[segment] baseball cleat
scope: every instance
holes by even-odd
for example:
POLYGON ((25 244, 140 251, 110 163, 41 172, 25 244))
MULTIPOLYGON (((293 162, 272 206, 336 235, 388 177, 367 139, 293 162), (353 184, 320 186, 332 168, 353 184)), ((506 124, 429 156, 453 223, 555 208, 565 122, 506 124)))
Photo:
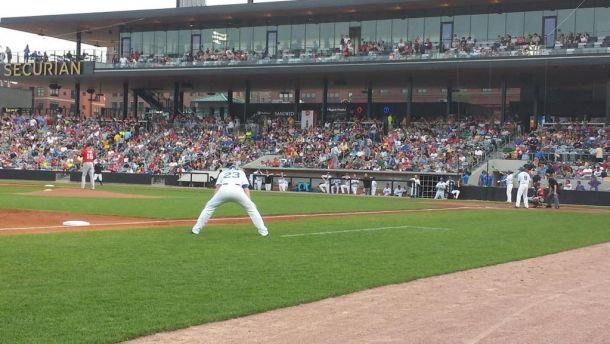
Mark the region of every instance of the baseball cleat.
POLYGON ((194 229, 192 229, 191 232, 192 234, 197 235, 200 233, 200 232, 194 229))
POLYGON ((268 231, 267 230, 261 231, 260 230, 258 231, 261 236, 265 237, 269 235, 268 231))

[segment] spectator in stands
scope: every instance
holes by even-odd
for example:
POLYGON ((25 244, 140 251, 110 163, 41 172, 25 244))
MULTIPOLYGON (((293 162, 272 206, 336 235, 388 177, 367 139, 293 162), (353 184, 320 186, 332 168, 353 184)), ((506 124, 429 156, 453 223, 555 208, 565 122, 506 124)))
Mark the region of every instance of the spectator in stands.
POLYGON ((590 187, 590 191, 599 191, 599 186, 601 183, 597 178, 596 176, 592 176, 589 182, 588 183, 590 187))
POLYGON ((581 182, 580 180, 576 182, 578 183, 577 184, 575 190, 578 191, 586 191, 584 186, 581 182))

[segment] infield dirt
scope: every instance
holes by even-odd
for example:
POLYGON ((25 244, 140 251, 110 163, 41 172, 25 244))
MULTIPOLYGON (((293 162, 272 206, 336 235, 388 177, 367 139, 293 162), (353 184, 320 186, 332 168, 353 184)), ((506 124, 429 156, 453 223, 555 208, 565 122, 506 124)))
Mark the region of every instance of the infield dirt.
POLYGON ((610 243, 521 261, 428 278, 369 290, 335 298, 226 321, 207 324, 141 338, 127 343, 136 344, 163 343, 438 343, 555 343, 580 343, 597 344, 608 343, 608 332, 610 328, 610 243))

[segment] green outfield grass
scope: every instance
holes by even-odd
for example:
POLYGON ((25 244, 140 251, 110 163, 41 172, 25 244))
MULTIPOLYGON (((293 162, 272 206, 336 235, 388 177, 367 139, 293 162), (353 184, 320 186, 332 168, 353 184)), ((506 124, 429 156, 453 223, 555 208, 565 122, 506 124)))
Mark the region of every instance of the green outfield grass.
MULTIPOLYGON (((207 189, 163 188, 124 186, 105 186, 97 189, 123 193, 139 194, 158 197, 149 199, 117 199, 33 196, 22 194, 45 189, 42 184, 39 188, 18 186, 12 187, 0 187, 0 208, 52 210, 94 214, 114 215, 171 219, 180 219, 197 218, 206 201, 211 197, 213 191, 207 189)), ((285 194, 261 192, 252 192, 252 198, 263 215, 351 211, 383 210, 429 208, 433 206, 416 202, 405 202, 405 199, 391 198, 365 198, 358 196, 343 195, 328 197, 328 195, 309 193, 289 193, 285 194)), ((233 204, 218 209, 217 216, 226 216, 245 215, 245 211, 240 207, 233 204)), ((58 188, 76 187, 62 185, 58 188)))
MULTIPOLYGON (((539 210, 503 210, 481 209, 364 216, 342 216, 267 223, 271 234, 268 238, 259 237, 252 225, 220 225, 207 227, 199 236, 189 235, 189 227, 161 228, 143 230, 64 233, 0 237, 0 343, 110 343, 162 331, 250 314, 399 282, 547 254, 610 241, 609 214, 586 214, 539 210), (320 235, 314 233, 345 231, 320 235)), ((256 194, 255 198, 263 213, 312 212, 347 210, 411 208, 430 206, 405 199, 266 194, 256 194)), ((98 207, 86 208, 86 212, 163 217, 193 217, 211 193, 199 190, 132 188, 130 192, 161 194, 172 209, 187 207, 180 216, 162 208, 163 203, 150 203, 138 207, 139 199, 120 205, 124 210, 108 204, 117 200, 91 200, 98 207)), ((62 204, 74 199, 43 200, 30 196, 12 196, 8 188, 0 188, 0 207, 39 208, 67 210, 62 204)), ((228 207, 221 214, 243 214, 243 209, 228 207)))

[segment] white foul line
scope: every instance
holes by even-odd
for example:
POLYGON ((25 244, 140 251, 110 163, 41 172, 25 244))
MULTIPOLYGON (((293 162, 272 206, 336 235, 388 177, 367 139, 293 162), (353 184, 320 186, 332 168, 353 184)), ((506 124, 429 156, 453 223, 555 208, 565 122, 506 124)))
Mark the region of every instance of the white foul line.
MULTIPOLYGON (((463 206, 464 207, 442 208, 430 208, 414 209, 392 210, 365 211, 353 212, 316 213, 302 214, 271 215, 263 216, 263 219, 305 218, 347 216, 345 215, 390 214, 438 211, 462 210, 473 209, 482 209, 481 207, 463 206)), ((31 230, 51 229, 74 228, 101 227, 144 225, 167 224, 168 226, 180 223, 194 223, 196 219, 177 219, 173 220, 152 220, 124 222, 93 223, 87 226, 80 226, 76 227, 72 226, 58 225, 23 227, 0 228, 0 231, 31 230)), ((215 221, 222 221, 241 220, 248 219, 248 217, 223 217, 210 220, 209 224, 214 224, 215 221)))
POLYGON ((396 226, 382 227, 370 228, 354 229, 337 231, 333 231, 312 233, 290 234, 279 236, 284 238, 292 237, 315 236, 323 235, 340 234, 356 232, 378 231, 382 230, 395 229, 401 229, 403 228, 416 229, 433 230, 446 231, 451 229, 445 228, 428 227, 416 226, 404 225, 402 226, 396 226))

